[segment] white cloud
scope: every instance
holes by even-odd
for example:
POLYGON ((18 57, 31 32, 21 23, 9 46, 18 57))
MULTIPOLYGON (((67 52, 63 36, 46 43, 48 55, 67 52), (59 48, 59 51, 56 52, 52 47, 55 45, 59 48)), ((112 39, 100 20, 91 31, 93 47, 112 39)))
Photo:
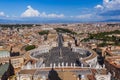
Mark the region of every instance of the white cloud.
POLYGON ((56 13, 47 14, 44 12, 39 12, 39 11, 34 9, 30 6, 27 6, 27 10, 21 14, 21 17, 36 17, 49 18, 61 18, 65 17, 64 14, 54 14, 56 13))
POLYGON ((63 18, 64 16, 64 14, 58 14, 58 15, 53 13, 52 14, 48 14, 48 17, 51 18, 63 18))
POLYGON ((108 3, 110 1, 108 0, 103 0, 104 3, 108 3))
POLYGON ((103 5, 103 6, 107 9, 113 10, 120 9, 120 0, 113 0, 109 1, 109 0, 108 1, 104 0, 103 5))
POLYGON ((40 17, 47 18, 64 18, 65 17, 64 14, 57 14, 51 13, 53 14, 46 14, 45 12, 41 12, 43 13, 40 13, 40 17))
POLYGON ((76 16, 76 18, 85 19, 90 19, 92 16, 92 14, 81 14, 83 15, 76 16))
POLYGON ((84 13, 79 14, 81 15, 75 16, 73 17, 73 16, 69 18, 72 18, 78 19, 82 21, 101 21, 113 19, 120 19, 120 15, 119 14, 120 12, 117 11, 120 11, 120 0, 103 0, 103 3, 101 4, 97 4, 92 11, 89 12, 89 10, 83 10, 84 13))
POLYGON ((76 18, 81 19, 83 21, 92 21, 103 20, 103 17, 100 16, 94 13, 90 13, 92 14, 82 14, 75 17, 76 18))
POLYGON ((74 16, 69 16, 70 18, 74 18, 74 16))
POLYGON ((105 8, 101 5, 96 5, 95 8, 98 9, 102 9, 105 8))
POLYGON ((9 16, 10 15, 6 15, 4 12, 0 12, 0 18, 8 18, 9 16))
POLYGON ((4 12, 0 12, 0 16, 5 16, 4 12))
POLYGON ((103 4, 99 5, 99 4, 94 7, 94 8, 98 9, 96 11, 96 15, 103 17, 103 19, 107 19, 105 20, 110 19, 120 19, 120 13, 119 15, 120 11, 119 13, 120 9, 120 0, 103 0, 103 4))
POLYGON ((103 0, 103 4, 101 5, 97 4, 99 5, 95 6, 95 8, 104 8, 104 10, 120 10, 120 0, 103 0))
POLYGON ((38 17, 40 13, 39 12, 39 11, 34 9, 30 6, 27 6, 27 10, 20 15, 23 17, 38 17))

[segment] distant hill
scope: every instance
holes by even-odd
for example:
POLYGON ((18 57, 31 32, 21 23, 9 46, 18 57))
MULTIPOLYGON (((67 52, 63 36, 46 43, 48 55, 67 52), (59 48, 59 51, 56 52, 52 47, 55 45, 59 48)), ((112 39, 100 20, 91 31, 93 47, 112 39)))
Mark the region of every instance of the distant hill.
MULTIPOLYGON (((38 20, 40 19, 32 19, 34 20, 30 19, 22 19, 18 20, 8 19, 0 19, 0 24, 31 24, 44 23, 42 24, 47 23, 87 23, 87 21, 73 20, 68 20, 56 19, 42 20, 44 19, 38 20)), ((88 21, 89 23, 98 22, 120 22, 119 18, 118 20, 116 19, 109 19, 111 20, 97 21, 88 21)))
POLYGON ((4 19, 0 19, 0 24, 16 24, 21 23, 19 24, 25 23, 30 24, 34 23, 32 24, 39 23, 80 23, 82 21, 72 20, 63 20, 59 19, 61 20, 57 19, 45 20, 33 20, 35 19, 31 20, 32 19, 28 20, 27 19, 19 20, 10 20, 4 19))
POLYGON ((102 21, 100 22, 120 22, 120 19, 111 19, 102 21))
POLYGON ((20 21, 15 20, 11 20, 5 19, 0 19, 0 23, 2 24, 6 24, 19 22, 20 21))

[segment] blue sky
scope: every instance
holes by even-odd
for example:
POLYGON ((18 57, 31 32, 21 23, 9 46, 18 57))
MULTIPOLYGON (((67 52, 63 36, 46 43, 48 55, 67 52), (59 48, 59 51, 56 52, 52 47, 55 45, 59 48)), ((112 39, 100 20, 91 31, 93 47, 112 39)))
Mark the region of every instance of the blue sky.
POLYGON ((120 0, 0 0, 0 19, 15 19, 13 20, 20 19, 31 19, 42 20, 57 19, 70 20, 87 21, 100 21, 104 20, 115 19, 119 20, 120 18, 120 0))

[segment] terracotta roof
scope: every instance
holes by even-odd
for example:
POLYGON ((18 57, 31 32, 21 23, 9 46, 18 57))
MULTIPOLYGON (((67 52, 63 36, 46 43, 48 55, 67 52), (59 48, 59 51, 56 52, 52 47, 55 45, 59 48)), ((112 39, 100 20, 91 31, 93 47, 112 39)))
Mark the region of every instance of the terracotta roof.
POLYGON ((21 74, 29 74, 33 75, 34 74, 36 70, 34 69, 30 69, 32 70, 22 70, 18 73, 21 74))
POLYGON ((116 68, 120 68, 120 56, 111 56, 113 57, 108 57, 107 56, 106 61, 110 63, 108 64, 110 64, 116 67, 116 68))

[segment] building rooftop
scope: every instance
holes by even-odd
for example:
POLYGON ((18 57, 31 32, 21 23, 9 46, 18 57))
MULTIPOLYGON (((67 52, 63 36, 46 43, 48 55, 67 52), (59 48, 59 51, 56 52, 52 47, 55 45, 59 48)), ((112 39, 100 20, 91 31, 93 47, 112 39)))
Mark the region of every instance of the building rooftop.
POLYGON ((88 80, 91 79, 92 80, 93 78, 92 70, 91 70, 87 68, 86 69, 80 68, 42 68, 40 69, 25 70, 21 70, 19 74, 30 74, 36 76, 40 75, 38 76, 42 78, 43 76, 47 78, 48 77, 53 76, 51 75, 57 76, 53 78, 59 78, 63 80, 76 80, 80 77, 81 77, 85 76, 83 77, 88 80))
POLYGON ((46 79, 51 76, 51 78, 54 74, 54 77, 52 78, 60 78, 58 79, 52 79, 53 80, 59 80, 59 79, 63 80, 78 80, 79 77, 80 79, 83 78, 86 80, 95 80, 95 75, 97 74, 102 75, 106 75, 107 74, 105 69, 97 69, 83 68, 41 68, 39 69, 35 69, 21 70, 19 74, 21 75, 22 74, 30 74, 37 77, 39 76, 41 78, 45 77, 46 79))
POLYGON ((105 60, 115 67, 120 68, 120 56, 112 56, 114 57, 109 57, 105 60))
POLYGON ((0 65, 0 77, 8 70, 9 64, 10 63, 7 63, 3 65, 0 65))
POLYGON ((29 70, 22 70, 18 73, 21 74, 29 74, 33 75, 35 73, 36 69, 33 69, 29 70))
POLYGON ((5 57, 6 55, 6 57, 10 56, 10 52, 5 50, 0 50, 0 57, 5 57))

